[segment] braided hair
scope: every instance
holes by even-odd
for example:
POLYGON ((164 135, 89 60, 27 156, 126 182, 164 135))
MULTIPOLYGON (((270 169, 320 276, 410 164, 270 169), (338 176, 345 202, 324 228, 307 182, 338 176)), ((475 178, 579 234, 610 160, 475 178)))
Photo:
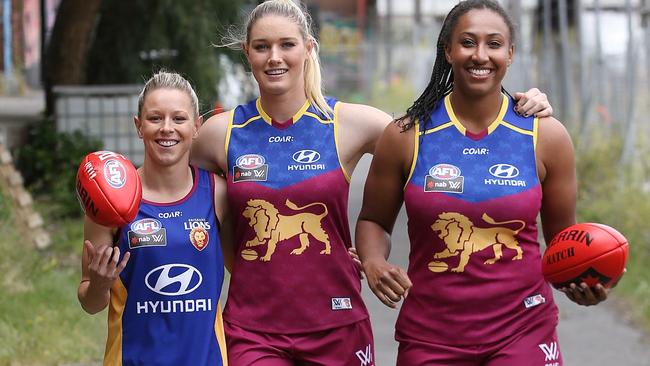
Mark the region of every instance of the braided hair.
POLYGON ((445 48, 451 43, 451 35, 457 24, 460 17, 473 9, 488 9, 493 11, 502 17, 509 30, 511 39, 511 43, 514 43, 515 31, 514 25, 506 12, 496 1, 490 0, 465 0, 460 2, 452 8, 445 18, 437 42, 437 49, 435 62, 433 67, 431 79, 423 92, 407 110, 405 115, 394 121, 405 131, 415 126, 416 123, 421 123, 424 127, 430 120, 430 114, 443 99, 447 95, 452 91, 454 83, 454 77, 451 65, 447 60, 445 56, 445 48))

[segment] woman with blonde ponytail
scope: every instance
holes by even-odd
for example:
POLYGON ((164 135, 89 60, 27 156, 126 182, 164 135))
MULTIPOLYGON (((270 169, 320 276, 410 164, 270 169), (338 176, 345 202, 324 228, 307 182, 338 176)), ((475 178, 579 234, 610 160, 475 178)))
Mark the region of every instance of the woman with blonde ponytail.
MULTIPOLYGON (((347 213, 350 177, 363 154, 373 153, 377 140, 391 120, 390 116, 376 108, 365 105, 345 103, 323 96, 317 42, 312 33, 309 15, 292 0, 269 0, 259 5, 250 13, 241 34, 230 34, 224 46, 241 46, 259 86, 260 97, 209 119, 201 129, 193 159, 203 166, 219 171, 226 177, 228 201, 233 222, 234 248, 225 256, 231 275, 228 299, 224 312, 224 320, 230 365, 368 365, 374 365, 374 348, 369 316, 360 294, 361 287, 358 267, 348 251, 352 245, 347 213)), ((548 104, 544 95, 535 90, 524 98, 535 112, 548 104)))

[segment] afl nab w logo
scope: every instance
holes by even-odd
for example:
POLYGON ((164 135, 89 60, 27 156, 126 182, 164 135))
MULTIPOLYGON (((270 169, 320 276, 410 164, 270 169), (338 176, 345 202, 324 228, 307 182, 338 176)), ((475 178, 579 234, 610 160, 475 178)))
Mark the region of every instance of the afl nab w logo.
POLYGON ((268 174, 268 167, 263 156, 256 154, 247 154, 238 157, 233 168, 233 182, 248 181, 266 181, 268 174))
POLYGON ((301 150, 296 152, 295 152, 292 157, 293 160, 299 163, 308 164, 314 163, 320 160, 320 153, 316 151, 312 150, 301 150))
POLYGON ((202 275, 197 269, 189 265, 183 264, 167 264, 156 268, 150 271, 145 278, 145 284, 152 291, 165 296, 178 296, 187 294, 192 292, 198 288, 202 282, 202 275))
POLYGON ((519 170, 515 166, 508 164, 497 164, 490 167, 489 170, 490 174, 498 178, 509 179, 517 177, 519 174, 519 170))
POLYGON ((124 186, 126 182, 126 170, 122 164, 122 163, 116 160, 108 160, 104 166, 104 177, 111 187, 118 189, 124 186))
POLYGON ((428 173, 425 177, 424 191, 427 192, 463 193, 464 185, 464 178, 461 174, 460 168, 454 165, 444 163, 433 166, 429 169, 428 173))

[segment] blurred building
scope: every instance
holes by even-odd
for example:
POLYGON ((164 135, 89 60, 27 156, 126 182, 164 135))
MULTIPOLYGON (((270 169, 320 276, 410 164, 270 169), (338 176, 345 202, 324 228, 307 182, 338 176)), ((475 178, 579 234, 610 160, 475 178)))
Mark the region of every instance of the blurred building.
POLYGON ((11 92, 11 88, 16 89, 21 82, 36 89, 40 84, 42 49, 43 45, 53 26, 57 7, 61 0, 0 0, 0 61, 0 80, 3 80, 4 89, 11 92))

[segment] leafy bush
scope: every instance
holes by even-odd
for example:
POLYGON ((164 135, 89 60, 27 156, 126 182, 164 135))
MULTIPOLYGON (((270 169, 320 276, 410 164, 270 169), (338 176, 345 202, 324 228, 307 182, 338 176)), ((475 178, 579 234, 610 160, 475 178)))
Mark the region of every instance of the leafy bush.
POLYGON ((46 201, 50 203, 51 214, 57 217, 66 217, 79 216, 82 212, 79 207, 74 191, 75 178, 79 163, 87 153, 101 149, 102 145, 100 141, 86 136, 80 132, 68 133, 57 132, 55 124, 52 120, 46 120, 40 123, 32 125, 28 132, 30 143, 20 148, 17 153, 16 163, 23 176, 26 185, 41 202, 46 201))
MULTIPOLYGON (((650 191, 647 186, 650 163, 647 159, 639 159, 633 164, 623 165, 619 162, 623 146, 621 138, 611 137, 591 138, 589 147, 580 151, 577 157, 577 166, 579 185, 578 210, 578 221, 603 223, 615 228, 625 235, 630 245, 630 253, 626 274, 617 287, 615 292, 624 295, 626 303, 633 304, 630 308, 632 314, 650 329, 650 273, 647 269, 650 264, 650 228, 647 224, 650 220, 650 191)), ((641 145, 637 149, 638 156, 647 156, 648 148, 641 145)))

